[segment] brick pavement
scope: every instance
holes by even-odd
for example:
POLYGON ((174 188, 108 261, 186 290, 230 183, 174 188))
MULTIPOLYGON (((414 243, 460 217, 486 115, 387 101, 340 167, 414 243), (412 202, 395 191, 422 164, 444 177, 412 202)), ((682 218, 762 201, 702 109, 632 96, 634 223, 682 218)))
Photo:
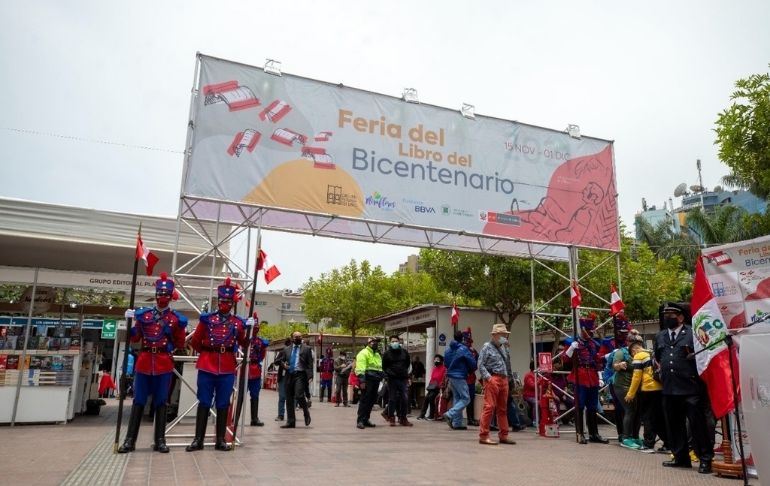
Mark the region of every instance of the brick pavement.
MULTIPOLYGON (((531 431, 511 434, 519 443, 512 446, 482 446, 477 443, 477 429, 450 431, 445 423, 416 421, 414 427, 388 427, 381 418, 377 406, 372 417, 378 428, 361 431, 355 428, 355 407, 346 408, 314 402, 311 412, 313 421, 310 427, 283 431, 274 420, 277 394, 264 389, 261 402, 261 415, 266 427, 247 427, 243 445, 230 453, 214 451, 212 447, 191 454, 176 446, 169 455, 149 451, 152 429, 148 422, 142 424, 137 451, 128 455, 121 484, 236 485, 435 485, 501 484, 520 485, 608 485, 623 484, 666 485, 735 485, 741 482, 698 474, 696 470, 672 470, 659 465, 667 456, 630 451, 615 445, 576 445, 570 436, 559 439, 540 438, 531 431)), ((0 484, 57 485, 68 476, 73 477, 75 466, 85 467, 89 458, 104 453, 104 439, 114 428, 114 406, 103 417, 91 418, 82 417, 65 426, 28 426, 1 430, 0 457, 22 459, 32 456, 32 463, 22 464, 20 460, 4 464, 0 484)), ((193 420, 183 422, 173 433, 193 433, 193 420)), ((80 484, 106 484, 92 477, 92 481, 82 480, 80 484)), ((759 480, 752 480, 751 485, 758 486, 759 480)), ((213 433, 213 423, 206 432, 213 433)), ((185 438, 173 442, 189 442, 185 438)))

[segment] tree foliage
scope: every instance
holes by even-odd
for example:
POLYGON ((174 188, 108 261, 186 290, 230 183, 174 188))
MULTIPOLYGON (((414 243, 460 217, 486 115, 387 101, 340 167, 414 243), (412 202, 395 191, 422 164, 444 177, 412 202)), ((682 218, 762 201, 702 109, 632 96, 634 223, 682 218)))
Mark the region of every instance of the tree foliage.
MULTIPOLYGON (((354 259, 348 265, 323 274, 317 279, 311 279, 304 285, 305 314, 310 321, 315 322, 327 318, 354 336, 361 330, 361 324, 368 319, 416 305, 428 303, 448 303, 450 296, 445 292, 439 292, 430 276, 423 273, 396 273, 390 276, 384 273, 379 266, 372 268, 369 262, 364 260, 359 265, 354 259)), ((370 327, 365 330, 369 333, 377 330, 370 327)))
MULTIPOLYGON (((645 242, 637 243, 629 236, 621 236, 620 264, 622 283, 621 290, 623 302, 626 306, 626 314, 633 320, 641 320, 657 318, 658 307, 661 301, 686 299, 690 293, 692 280, 688 271, 682 269, 680 257, 675 255, 665 258, 656 255, 645 242)), ((580 252, 580 259, 578 267, 578 274, 587 276, 581 279, 581 285, 599 295, 601 299, 588 292, 582 292, 584 306, 591 307, 607 307, 610 293, 610 286, 617 278, 617 270, 615 257, 605 262, 609 253, 585 250, 580 252)))
MULTIPOLYGON (((434 278, 439 288, 457 296, 459 301, 473 301, 490 308, 494 309, 500 322, 510 325, 517 316, 530 310, 531 305, 530 262, 524 259, 499 256, 428 249, 423 249, 420 253, 420 262, 423 269, 434 278)), ((535 281, 536 295, 552 294, 568 284, 551 272, 544 269, 535 273, 535 281)), ((560 270, 563 274, 566 269, 566 264, 560 270)))
MULTIPOLYGON (((516 316, 531 311, 532 298, 531 287, 531 263, 525 259, 436 250, 422 250, 420 254, 421 266, 434 277, 440 289, 451 291, 461 298, 477 300, 483 305, 494 309, 501 321, 510 324, 516 316)), ((676 255, 666 258, 657 257, 646 243, 637 244, 631 237, 622 236, 620 259, 622 283, 622 295, 629 317, 635 320, 655 318, 660 301, 684 299, 691 290, 691 277, 682 269, 680 257, 676 255)), ((581 250, 579 254, 578 273, 583 291, 583 304, 588 307, 607 308, 611 284, 618 283, 616 259, 612 253, 599 251, 581 250)), ((545 306, 541 311, 555 314, 570 315, 569 284, 567 263, 540 262, 534 265, 535 296, 537 307, 545 306)), ((569 319, 547 318, 555 325, 571 325, 569 319)))
POLYGON ((764 73, 752 75, 735 83, 736 88, 731 97, 732 105, 718 115, 715 131, 717 135, 715 144, 719 145, 719 155, 721 160, 731 168, 731 174, 722 179, 725 184, 746 188, 761 197, 766 198, 770 193, 770 75, 764 73))
POLYGON ((639 241, 646 244, 656 257, 668 260, 678 256, 682 270, 691 271, 694 269, 695 262, 700 252, 700 245, 686 232, 676 233, 668 222, 662 220, 655 226, 640 216, 636 217, 636 225, 639 241))
POLYGON ((750 235, 746 234, 742 219, 747 216, 747 212, 742 208, 731 205, 716 207, 714 211, 708 212, 702 211, 700 208, 688 211, 686 225, 700 235, 706 245, 715 245, 745 240, 750 235))

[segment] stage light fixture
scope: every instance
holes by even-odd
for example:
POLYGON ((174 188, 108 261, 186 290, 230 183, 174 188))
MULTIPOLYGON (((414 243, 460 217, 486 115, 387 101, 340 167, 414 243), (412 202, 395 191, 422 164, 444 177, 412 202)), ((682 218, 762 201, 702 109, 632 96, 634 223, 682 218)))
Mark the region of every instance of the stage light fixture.
POLYGON ((402 95, 403 100, 409 103, 419 103, 418 93, 415 88, 404 88, 402 95))
POLYGON ((581 139, 580 127, 578 125, 574 124, 569 124, 566 129, 565 132, 571 137, 575 139, 581 139))
POLYGON ((281 76, 282 74, 281 65, 281 61, 270 59, 266 59, 264 66, 264 72, 270 74, 281 76))
POLYGON ((471 104, 465 103, 463 103, 461 107, 460 111, 463 117, 465 117, 469 119, 475 119, 475 106, 471 104))

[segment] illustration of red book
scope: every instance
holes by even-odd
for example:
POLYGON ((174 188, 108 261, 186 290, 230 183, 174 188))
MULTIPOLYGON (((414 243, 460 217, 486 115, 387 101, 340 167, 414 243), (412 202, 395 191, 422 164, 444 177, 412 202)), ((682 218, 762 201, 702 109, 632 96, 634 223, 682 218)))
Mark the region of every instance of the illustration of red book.
POLYGON ((731 257, 726 253, 722 251, 718 251, 705 255, 710 262, 714 263, 718 266, 727 264, 732 263, 731 257))
POLYGON ((252 129, 248 129, 237 133, 227 150, 227 153, 232 156, 240 157, 241 153, 245 148, 249 153, 253 152, 261 137, 261 133, 252 129))
POLYGON ((226 103, 230 111, 236 111, 258 106, 260 105, 260 101, 252 91, 247 86, 239 86, 237 81, 226 81, 228 82, 208 85, 203 87, 204 101, 204 105, 209 105, 219 103, 226 103))
POLYGON ((333 133, 328 131, 323 131, 321 132, 320 132, 314 136, 314 141, 319 142, 328 142, 333 133))
POLYGON ((300 145, 304 145, 307 141, 307 137, 292 130, 285 128, 280 128, 275 130, 273 134, 271 135, 271 139, 277 142, 292 147, 296 141, 300 145))
POLYGON ((264 121, 268 119, 274 123, 276 123, 282 119, 291 109, 290 105, 284 101, 280 100, 275 100, 262 111, 259 115, 260 119, 264 121))

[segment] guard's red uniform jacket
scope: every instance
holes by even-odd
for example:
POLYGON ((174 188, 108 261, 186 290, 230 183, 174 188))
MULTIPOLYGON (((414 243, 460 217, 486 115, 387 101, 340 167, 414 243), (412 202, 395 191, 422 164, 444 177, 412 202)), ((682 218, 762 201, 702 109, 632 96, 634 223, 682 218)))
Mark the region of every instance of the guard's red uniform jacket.
POLYGON ((131 331, 131 342, 141 342, 141 349, 135 365, 135 373, 158 375, 171 372, 174 367, 172 354, 175 349, 184 347, 188 320, 185 316, 169 308, 161 310, 154 308, 143 308, 136 310, 131 331))
POLYGON ((220 314, 218 311, 200 315, 198 324, 194 331, 190 343, 192 348, 200 353, 196 367, 199 370, 214 374, 235 374, 236 361, 235 354, 238 345, 245 346, 248 341, 245 322, 241 317, 231 314, 220 314))
POLYGON ((262 364, 266 354, 267 346, 269 345, 269 341, 258 336, 252 336, 249 351, 249 373, 248 377, 250 380, 254 379, 258 379, 262 377, 262 364))
MULTIPOLYGON (((577 357, 575 362, 577 369, 578 384, 581 386, 595 387, 599 386, 599 373, 603 368, 602 358, 599 354, 599 344, 594 338, 586 339, 578 338, 579 347, 573 352, 577 357)), ((569 376, 569 380, 574 383, 575 381, 575 365, 569 376)))

